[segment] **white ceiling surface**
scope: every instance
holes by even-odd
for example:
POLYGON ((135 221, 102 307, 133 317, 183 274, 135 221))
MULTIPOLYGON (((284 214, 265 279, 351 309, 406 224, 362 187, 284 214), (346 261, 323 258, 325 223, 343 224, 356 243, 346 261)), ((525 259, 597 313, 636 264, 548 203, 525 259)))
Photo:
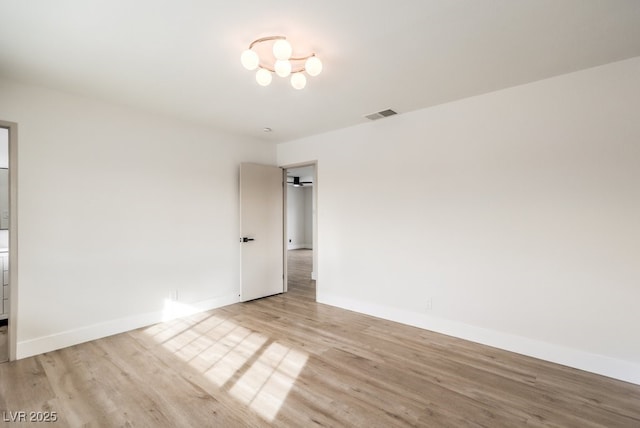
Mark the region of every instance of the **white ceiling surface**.
POLYGON ((474 0, 322 1, 274 0, 270 1, 158 0, 0 0, 0 74, 7 78, 175 116, 232 133, 281 142, 365 122, 363 115, 390 108, 402 113, 640 55, 640 0, 474 0), (258 87, 253 74, 242 67, 238 57, 253 39, 269 35, 286 35, 294 47, 294 56, 316 52, 325 65, 321 76, 309 78, 306 89, 294 91, 287 79, 276 77, 270 87, 258 87), (273 133, 263 133, 263 127, 273 128, 273 133))

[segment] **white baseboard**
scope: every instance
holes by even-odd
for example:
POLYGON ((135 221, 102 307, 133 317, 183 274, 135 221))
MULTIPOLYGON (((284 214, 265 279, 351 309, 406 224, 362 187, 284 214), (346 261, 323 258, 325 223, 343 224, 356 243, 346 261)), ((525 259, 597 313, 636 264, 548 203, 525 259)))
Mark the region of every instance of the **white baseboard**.
POLYGON ((318 292, 317 301, 321 303, 425 329, 482 344, 567 366, 624 381, 640 385, 640 365, 627 361, 523 337, 427 315, 376 304, 358 301, 338 296, 318 292))
POLYGON ((288 244, 288 250, 307 249, 312 249, 311 245, 309 244, 304 243, 302 244, 288 244))
POLYGON ((167 301, 165 309, 161 311, 146 313, 108 321, 33 339, 18 342, 16 358, 21 359, 70 346, 147 326, 182 316, 186 316, 239 302, 238 294, 233 294, 191 304, 182 304, 178 302, 167 301))

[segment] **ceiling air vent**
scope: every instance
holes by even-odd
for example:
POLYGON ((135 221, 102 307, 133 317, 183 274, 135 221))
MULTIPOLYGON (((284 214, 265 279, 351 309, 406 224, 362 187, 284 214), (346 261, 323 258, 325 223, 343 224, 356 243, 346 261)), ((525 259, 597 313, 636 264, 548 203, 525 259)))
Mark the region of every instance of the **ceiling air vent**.
POLYGON ((380 119, 397 114, 398 113, 390 109, 385 110, 370 114, 364 117, 370 120, 376 120, 380 119))

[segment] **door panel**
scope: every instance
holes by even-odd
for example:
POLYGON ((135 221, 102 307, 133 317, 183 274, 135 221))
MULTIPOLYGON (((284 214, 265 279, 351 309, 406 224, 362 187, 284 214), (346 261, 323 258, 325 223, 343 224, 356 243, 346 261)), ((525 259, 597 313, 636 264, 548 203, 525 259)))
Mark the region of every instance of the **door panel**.
POLYGON ((247 163, 242 163, 240 167, 240 206, 241 284, 241 300, 246 301, 284 292, 283 263, 283 170, 277 167, 247 163))

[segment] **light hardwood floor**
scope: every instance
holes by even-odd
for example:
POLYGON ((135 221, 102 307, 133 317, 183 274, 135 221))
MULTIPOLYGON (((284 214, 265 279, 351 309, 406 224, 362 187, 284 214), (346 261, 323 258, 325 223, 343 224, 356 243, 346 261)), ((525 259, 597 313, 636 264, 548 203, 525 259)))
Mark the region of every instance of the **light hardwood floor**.
POLYGON ((290 251, 292 259, 289 292, 282 295, 231 306, 10 363, 0 364, 0 411, 57 411, 58 426, 229 427, 260 426, 307 426, 362 427, 419 426, 432 427, 640 427, 640 386, 634 385, 415 328, 315 303, 315 285, 310 279, 310 251, 290 251))
POLYGON ((1 326, 0 327, 0 363, 7 361, 8 361, 8 337, 7 333, 8 327, 5 325, 1 326))

